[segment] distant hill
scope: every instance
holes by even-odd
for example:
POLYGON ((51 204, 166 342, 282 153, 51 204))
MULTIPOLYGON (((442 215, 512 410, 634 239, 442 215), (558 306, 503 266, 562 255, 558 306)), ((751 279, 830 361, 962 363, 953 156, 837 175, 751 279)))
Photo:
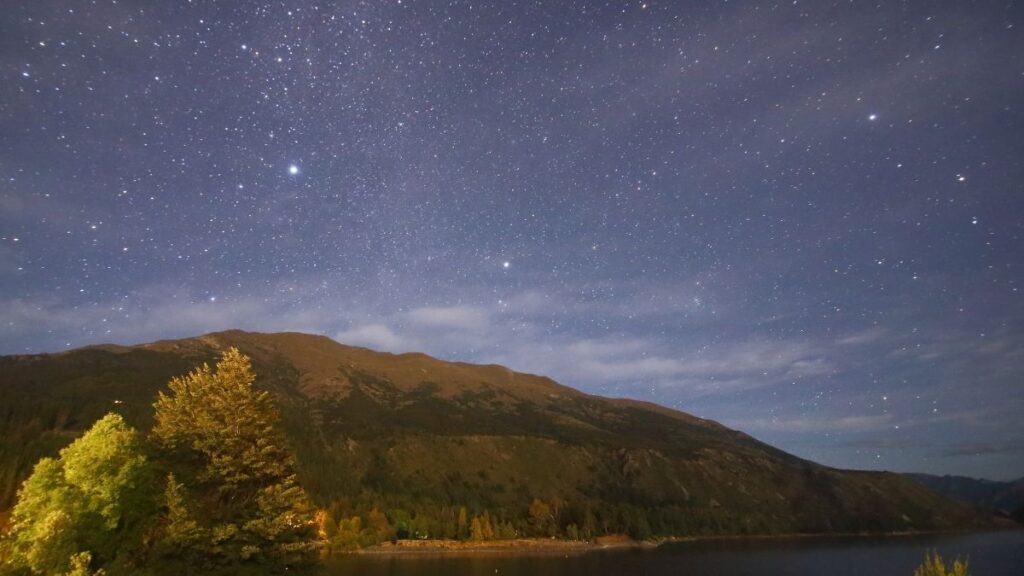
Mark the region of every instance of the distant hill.
POLYGON ((925 474, 906 474, 906 476, 952 499, 982 507, 994 509, 1007 514, 1011 514, 1020 511, 1024 508, 1024 478, 1013 481, 1004 482, 949 475, 942 476, 925 474))
POLYGON ((236 346, 253 359, 259 386, 274 393, 300 464, 301 481, 318 503, 342 517, 380 508, 401 531, 432 536, 449 534, 460 507, 474 514, 486 512, 502 525, 525 531, 538 519, 530 504, 542 500, 554 531, 585 525, 595 533, 626 532, 639 537, 658 535, 930 530, 984 526, 990 519, 899 474, 838 470, 803 460, 717 423, 649 403, 592 396, 539 376, 515 372, 500 366, 445 362, 422 354, 395 355, 341 345, 327 338, 295 333, 264 334, 229 331, 187 339, 132 346, 95 346, 62 353, 0 357, 0 509, 10 509, 17 487, 39 457, 54 454, 109 410, 119 412, 142 430, 151 426, 153 398, 171 377, 215 359, 225 347, 236 346))

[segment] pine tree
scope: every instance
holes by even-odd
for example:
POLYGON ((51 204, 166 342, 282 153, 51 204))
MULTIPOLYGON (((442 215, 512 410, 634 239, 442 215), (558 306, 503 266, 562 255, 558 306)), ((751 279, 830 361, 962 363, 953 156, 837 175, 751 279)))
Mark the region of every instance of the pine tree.
POLYGON ((474 516, 471 523, 470 532, 470 536, 472 540, 477 541, 483 541, 485 538, 482 522, 479 516, 474 516))
POLYGON ((190 448, 206 457, 204 479, 216 482, 224 493, 232 494, 234 490, 268 481, 278 481, 291 475, 294 460, 287 447, 270 394, 253 388, 255 377, 250 360, 234 347, 224 353, 215 370, 205 364, 188 375, 174 378, 169 382, 170 396, 160 392, 158 396, 153 433, 158 442, 169 449, 190 448))
POLYGON ((254 389, 255 376, 250 359, 232 347, 225 352, 214 370, 205 364, 188 375, 171 379, 169 394, 160 393, 157 401, 153 435, 158 444, 167 450, 197 457, 203 466, 198 476, 200 490, 211 491, 216 495, 216 505, 207 511, 213 551, 229 560, 256 559, 279 561, 298 561, 316 548, 316 535, 314 511, 294 472, 295 462, 279 423, 279 417, 269 392, 254 389))
POLYGON ((596 535, 597 527, 597 522, 592 509, 589 505, 587 505, 584 514, 584 521, 581 530, 581 536, 585 539, 591 539, 596 535))
POLYGON ((165 518, 166 523, 162 544, 168 547, 175 553, 186 553, 194 551, 209 537, 208 531, 204 530, 196 520, 190 506, 187 493, 184 485, 177 481, 173 473, 167 475, 164 497, 164 505, 166 509, 165 518))
POLYGON ((257 508, 255 517, 244 524, 243 529, 247 532, 255 535, 264 542, 273 542, 281 553, 301 552, 306 549, 311 542, 298 536, 295 532, 297 527, 305 527, 307 532, 311 524, 312 512, 308 500, 302 488, 296 484, 296 475, 290 475, 275 483, 261 489, 256 498, 257 508))
POLYGON ((469 534, 468 527, 467 510, 465 506, 459 508, 457 523, 457 539, 466 539, 469 534))
POLYGON ((566 528, 566 537, 570 540, 579 540, 580 538, 579 529, 575 523, 570 523, 566 528))
POLYGON ((489 511, 485 511, 482 517, 481 528, 484 540, 490 540, 494 539, 495 532, 494 531, 490 516, 489 511))

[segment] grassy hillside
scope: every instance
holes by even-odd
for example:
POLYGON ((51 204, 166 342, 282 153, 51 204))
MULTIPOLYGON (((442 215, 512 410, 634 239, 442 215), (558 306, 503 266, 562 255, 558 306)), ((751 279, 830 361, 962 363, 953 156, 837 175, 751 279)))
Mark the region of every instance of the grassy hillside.
POLYGON ((10 508, 17 486, 40 456, 51 455, 108 411, 119 412, 140 429, 149 429, 155 393, 174 375, 184 373, 200 362, 213 361, 224 348, 234 345, 253 358, 259 386, 274 392, 299 461, 302 483, 335 520, 357 515, 369 519, 372 509, 384 511, 398 536, 455 536, 460 529, 459 510, 465 507, 471 517, 486 512, 495 524, 520 533, 568 533, 570 524, 589 533, 626 532, 639 536, 697 534, 920 530, 975 526, 986 522, 966 506, 950 502, 921 485, 895 474, 840 471, 802 460, 717 424, 651 404, 590 396, 542 377, 514 372, 502 367, 449 363, 419 354, 392 355, 340 345, 326 338, 299 334, 258 334, 230 331, 191 339, 128 347, 100 346, 60 354, 0 357, 0 509, 10 508), (530 514, 535 499, 545 503, 548 512, 530 514))

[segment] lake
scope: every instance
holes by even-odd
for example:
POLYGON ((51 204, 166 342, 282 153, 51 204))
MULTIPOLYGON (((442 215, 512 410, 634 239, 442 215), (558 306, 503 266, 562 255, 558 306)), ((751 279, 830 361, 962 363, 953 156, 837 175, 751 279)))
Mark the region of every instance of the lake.
POLYGON ((323 574, 331 576, 563 576, 674 576, 681 575, 734 576, 803 576, 807 575, 852 576, 912 576, 927 550, 935 549, 946 559, 969 557, 971 576, 1024 576, 1024 530, 989 533, 876 537, 843 537, 712 540, 671 544, 649 550, 616 549, 594 551, 567 556, 558 554, 510 555, 341 555, 328 558, 323 574))

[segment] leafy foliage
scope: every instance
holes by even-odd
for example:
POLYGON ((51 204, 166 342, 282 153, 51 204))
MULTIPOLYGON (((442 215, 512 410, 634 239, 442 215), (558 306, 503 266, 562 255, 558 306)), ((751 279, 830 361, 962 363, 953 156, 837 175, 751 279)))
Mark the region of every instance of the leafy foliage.
POLYGON ((53 574, 74 571, 82 573, 95 558, 107 562, 133 545, 133 536, 152 508, 147 492, 150 470, 138 433, 117 414, 109 414, 100 420, 83 436, 61 451, 58 459, 45 458, 40 461, 19 492, 19 499, 12 516, 12 528, 9 536, 12 564, 29 569, 32 573, 53 574))
POLYGON ((927 552, 924 563, 915 570, 914 576, 969 576, 968 569, 968 564, 966 561, 962 562, 958 559, 954 560, 952 564, 946 565, 942 558, 938 553, 934 552, 927 552))
POLYGON ((101 569, 93 571, 89 568, 92 561, 92 554, 89 552, 81 552, 71 556, 70 561, 70 568, 66 576, 105 576, 105 570, 101 569))

